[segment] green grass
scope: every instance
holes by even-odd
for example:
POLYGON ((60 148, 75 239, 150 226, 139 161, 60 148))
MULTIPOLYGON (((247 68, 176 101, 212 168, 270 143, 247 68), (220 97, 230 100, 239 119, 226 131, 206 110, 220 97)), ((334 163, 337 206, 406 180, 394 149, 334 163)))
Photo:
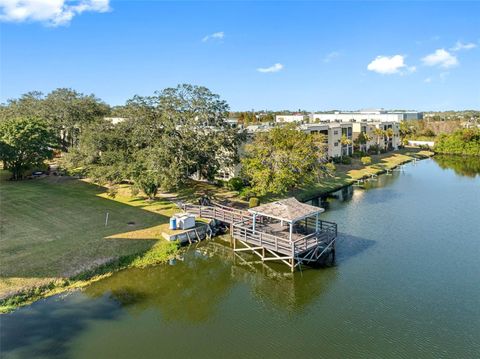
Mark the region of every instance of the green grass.
MULTIPOLYGON (((1 213, 0 232, 0 298, 5 298, 19 292, 27 292, 36 287, 51 289, 53 282, 63 287, 65 278, 74 278, 85 273, 102 274, 113 268, 111 263, 117 263, 119 267, 127 265, 125 258, 133 265, 146 265, 150 258, 154 264, 173 255, 172 244, 163 240, 155 228, 168 222, 168 216, 178 210, 173 204, 165 200, 147 201, 141 198, 131 198, 121 191, 119 196, 113 200, 106 195, 104 188, 78 180, 58 177, 15 182, 2 180, 0 184, 1 213), (109 213, 109 224, 105 227, 105 215, 109 213), (102 273, 96 271, 103 266, 102 273)), ((0 177, 5 179, 4 172, 0 177)))

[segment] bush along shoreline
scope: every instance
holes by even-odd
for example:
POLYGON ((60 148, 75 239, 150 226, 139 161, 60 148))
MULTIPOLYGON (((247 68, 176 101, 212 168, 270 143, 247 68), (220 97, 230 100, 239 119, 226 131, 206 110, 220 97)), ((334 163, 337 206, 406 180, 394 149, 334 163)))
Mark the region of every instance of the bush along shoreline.
POLYGON ((121 270, 132 268, 143 268, 156 265, 163 264, 177 257, 181 247, 178 241, 159 241, 149 250, 130 255, 120 257, 94 268, 91 268, 81 273, 69 278, 58 278, 46 284, 25 289, 12 294, 0 301, 0 314, 8 313, 22 306, 26 306, 40 299, 46 298, 66 291, 77 290, 85 287, 92 283, 108 277, 121 270))
POLYGON ((466 129, 458 130, 451 134, 440 134, 436 142, 434 149, 435 153, 452 155, 473 156, 480 156, 480 129, 476 128, 466 129))

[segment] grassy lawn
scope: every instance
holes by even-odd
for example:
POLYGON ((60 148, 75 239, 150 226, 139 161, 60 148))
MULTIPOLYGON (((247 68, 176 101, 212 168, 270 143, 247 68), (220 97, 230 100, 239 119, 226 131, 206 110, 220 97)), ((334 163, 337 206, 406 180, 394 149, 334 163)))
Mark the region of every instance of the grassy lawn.
MULTIPOLYGON (((148 251, 164 242, 157 227, 168 222, 168 216, 177 211, 176 206, 165 200, 148 202, 143 199, 129 197, 123 191, 113 200, 104 194, 104 188, 78 180, 61 177, 47 178, 17 182, 1 181, 0 186, 1 212, 0 233, 0 298, 32 286, 40 286, 59 278, 68 278, 92 269, 118 258, 148 251), (108 225, 104 226, 107 211, 109 215, 108 225)), ((1 177, 5 179, 4 172, 1 177)))

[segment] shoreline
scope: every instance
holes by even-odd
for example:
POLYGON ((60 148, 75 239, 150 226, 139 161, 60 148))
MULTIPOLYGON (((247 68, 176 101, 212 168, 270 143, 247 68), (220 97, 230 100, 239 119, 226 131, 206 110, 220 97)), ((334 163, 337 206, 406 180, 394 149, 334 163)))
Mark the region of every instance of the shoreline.
POLYGON ((339 169, 335 177, 325 178, 320 182, 308 185, 291 191, 286 194, 279 196, 266 196, 261 198, 261 202, 278 200, 287 197, 294 196, 300 201, 305 202, 331 193, 352 185, 359 180, 363 180, 375 175, 383 174, 413 160, 418 160, 430 158, 436 154, 432 151, 427 151, 414 148, 408 148, 392 152, 379 156, 376 162, 366 166, 363 165, 356 169, 351 166, 338 165, 339 169))
POLYGON ((396 164, 392 166, 385 166, 385 168, 379 169, 373 172, 366 174, 359 178, 354 178, 350 179, 347 183, 343 183, 334 188, 327 191, 319 192, 319 194, 308 198, 302 197, 302 201, 307 201, 323 196, 330 194, 337 191, 355 184, 358 180, 365 180, 371 177, 371 175, 381 175, 386 173, 400 166, 415 160, 422 160, 431 158, 436 154, 432 153, 428 155, 426 154, 422 154, 418 155, 418 153, 414 156, 408 156, 412 157, 396 164))
MULTIPOLYGON (((45 284, 28 288, 23 288, 16 292, 6 296, 0 300, 0 314, 8 313, 20 307, 28 305, 38 300, 68 291, 79 290, 95 282, 108 277, 119 271, 132 268, 141 268, 155 265, 164 264, 178 255, 182 248, 177 242, 158 241, 152 248, 132 254, 123 256, 106 263, 85 270, 69 278, 57 278, 45 284)), ((394 152, 382 158, 377 162, 359 169, 351 169, 347 172, 340 171, 339 176, 331 178, 309 187, 298 189, 287 194, 287 196, 293 195, 303 202, 326 195, 352 185, 357 181, 368 178, 372 175, 380 175, 401 165, 417 159, 424 159, 432 157, 435 153, 428 151, 416 151, 412 148, 407 151, 394 152)), ((265 197, 262 201, 279 199, 280 198, 265 197)))
POLYGON ((176 258, 180 252, 182 248, 178 242, 174 241, 170 242, 164 241, 157 242, 158 248, 154 247, 151 249, 134 254, 120 257, 111 261, 84 271, 70 278, 59 278, 40 286, 34 286, 11 294, 0 300, 0 315, 9 313, 21 307, 29 305, 39 300, 53 296, 62 293, 76 290, 80 290, 97 281, 107 278, 120 271, 135 268, 145 268, 151 266, 166 264, 170 260, 176 258))

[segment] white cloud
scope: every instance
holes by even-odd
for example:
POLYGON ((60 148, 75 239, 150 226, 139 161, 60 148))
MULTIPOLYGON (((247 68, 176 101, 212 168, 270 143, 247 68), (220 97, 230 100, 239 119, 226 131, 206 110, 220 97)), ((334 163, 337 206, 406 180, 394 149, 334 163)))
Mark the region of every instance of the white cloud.
POLYGON ((432 81, 433 80, 429 77, 428 77, 424 79, 424 82, 427 83, 431 83, 432 81))
POLYGON ((458 65, 458 61, 456 56, 450 53, 444 49, 438 49, 433 53, 428 55, 422 58, 423 63, 428 66, 438 66, 443 68, 447 68, 452 67, 458 65))
POLYGON ((324 57, 323 62, 328 63, 335 59, 336 58, 340 56, 340 53, 336 51, 333 51, 329 53, 324 57))
POLYGON ((369 71, 373 71, 382 74, 392 74, 401 73, 402 68, 406 68, 411 72, 415 71, 415 67, 407 68, 407 66, 404 61, 404 56, 400 55, 395 55, 390 57, 388 56, 377 56, 373 61, 368 64, 367 68, 369 71))
POLYGON ((455 46, 450 49, 452 51, 468 50, 470 50, 477 47, 478 46, 474 43, 463 43, 459 41, 457 41, 455 45, 455 46))
POLYGON ((38 21, 51 26, 68 25, 73 17, 87 11, 96 12, 106 12, 110 10, 109 3, 110 0, 0 0, 0 21, 11 22, 38 21))
POLYGON ((210 40, 220 40, 224 38, 224 32, 215 32, 202 38, 202 42, 206 42, 210 40))
POLYGON ((277 72, 283 69, 284 67, 282 64, 278 63, 275 64, 269 67, 265 68, 258 68, 257 71, 259 72, 266 73, 270 73, 277 72))

